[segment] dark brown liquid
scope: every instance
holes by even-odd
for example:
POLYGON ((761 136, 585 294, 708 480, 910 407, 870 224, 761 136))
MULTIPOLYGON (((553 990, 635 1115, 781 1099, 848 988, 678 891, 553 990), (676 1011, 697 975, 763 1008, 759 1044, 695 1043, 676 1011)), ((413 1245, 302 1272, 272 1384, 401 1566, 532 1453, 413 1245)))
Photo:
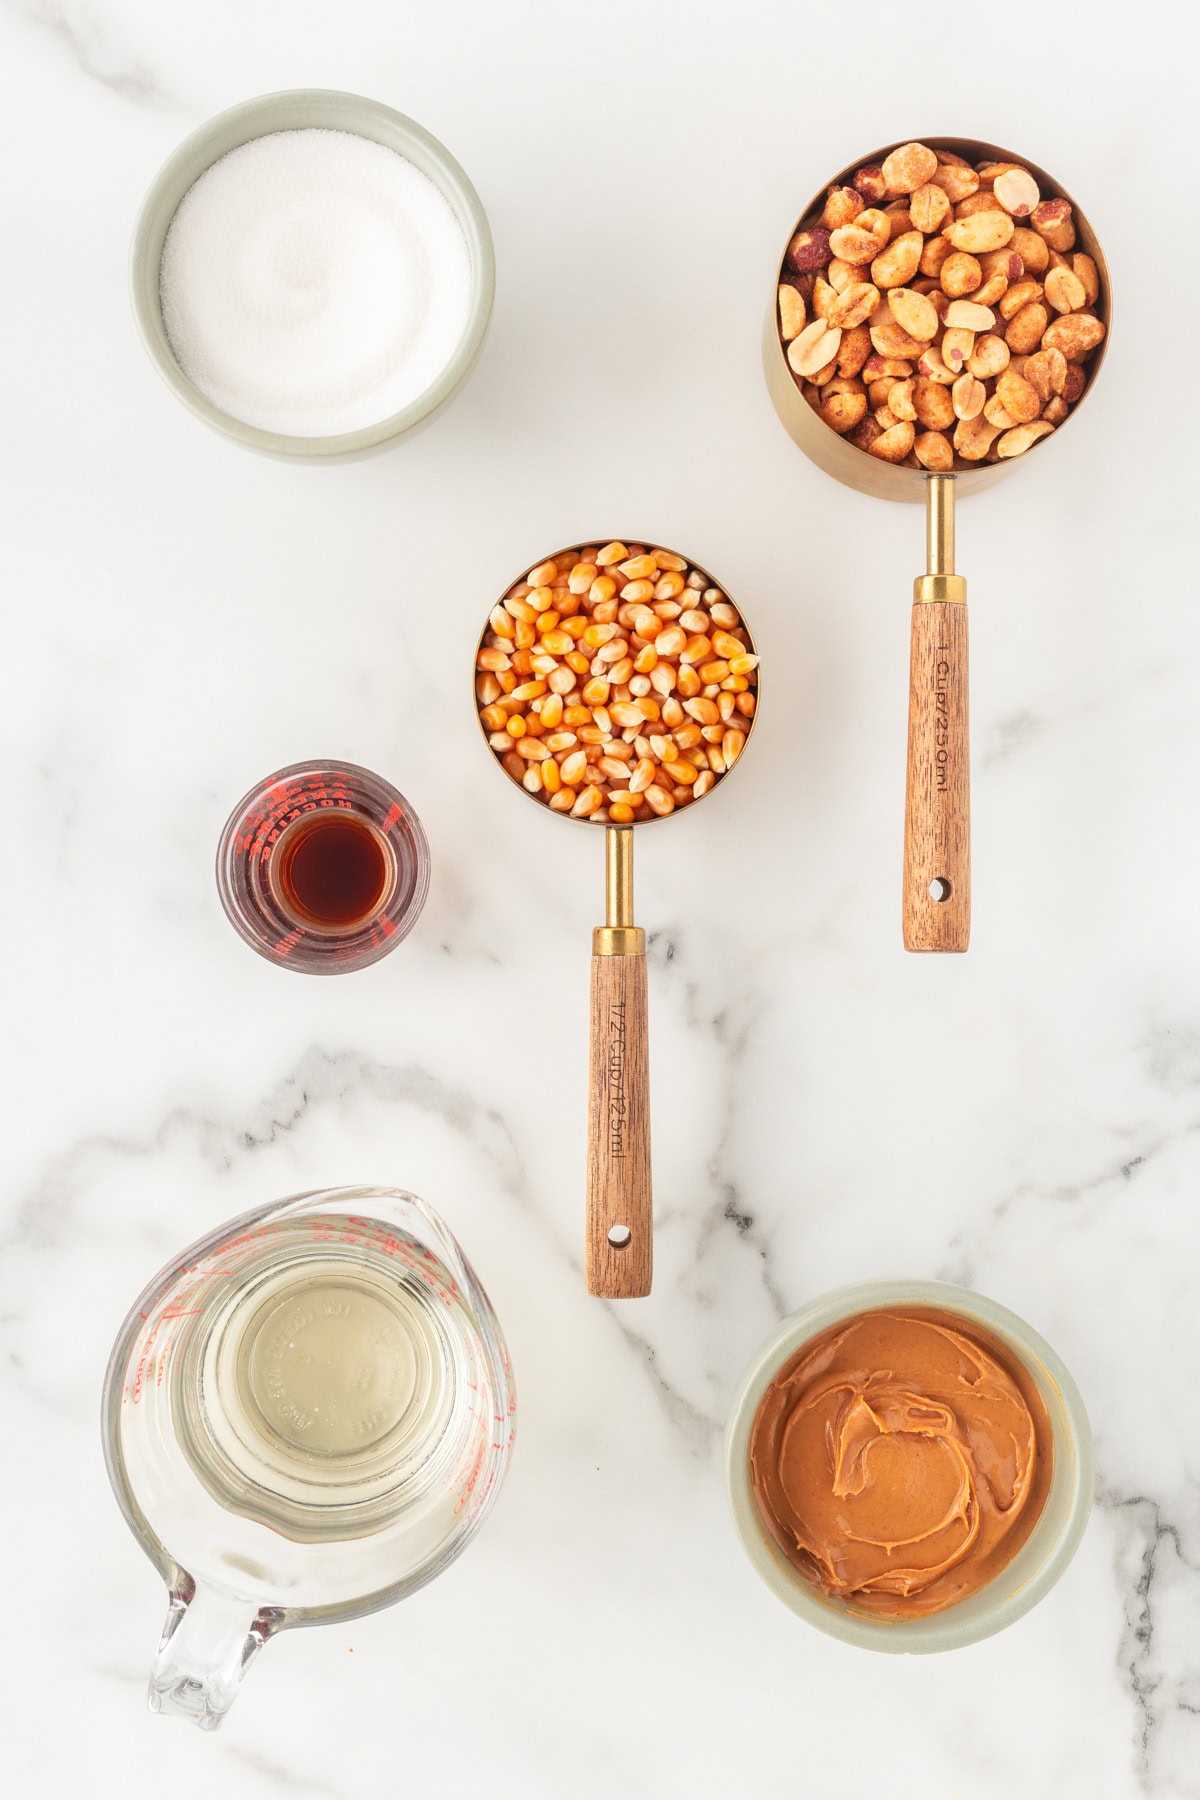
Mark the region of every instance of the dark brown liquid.
POLYGON ((373 828, 350 812, 324 810, 301 822, 281 840, 273 873, 284 906, 301 922, 328 930, 351 929, 370 919, 385 896, 390 872, 387 851, 373 828))

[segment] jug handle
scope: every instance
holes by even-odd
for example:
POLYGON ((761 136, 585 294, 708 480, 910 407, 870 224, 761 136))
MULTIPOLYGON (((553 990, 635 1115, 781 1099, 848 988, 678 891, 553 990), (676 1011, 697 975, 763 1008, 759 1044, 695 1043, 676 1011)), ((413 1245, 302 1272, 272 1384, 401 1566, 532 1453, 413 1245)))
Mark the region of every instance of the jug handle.
POLYGON ((148 1702, 152 1712, 187 1717, 204 1730, 215 1730, 234 1701, 249 1666, 281 1623, 282 1613, 239 1598, 187 1578, 172 1588, 167 1616, 149 1681, 148 1702))

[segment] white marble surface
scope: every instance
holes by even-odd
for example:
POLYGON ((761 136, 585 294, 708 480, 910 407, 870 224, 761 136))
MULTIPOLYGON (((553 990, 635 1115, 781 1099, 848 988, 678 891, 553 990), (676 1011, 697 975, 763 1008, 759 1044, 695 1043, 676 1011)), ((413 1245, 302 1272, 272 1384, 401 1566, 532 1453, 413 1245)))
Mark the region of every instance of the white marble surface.
POLYGON ((1177 229, 1194 133, 1171 8, 1144 7, 1131 34, 1062 6, 1029 18, 863 7, 443 4, 14 0, 0 14, 5 159, 3 316, 5 1118, 0 1383, 5 1424, 3 1762, 14 1795, 168 1791, 182 1797, 577 1796, 1122 1800, 1200 1795, 1200 1497, 1196 1442, 1200 1005, 1197 994, 1195 432, 1189 407, 1168 411, 1163 296, 1195 288, 1195 245, 1177 229), (496 1302, 517 1366, 521 1425, 510 1482, 478 1543, 435 1587, 371 1621, 281 1638, 216 1739, 146 1715, 142 1691, 163 1608, 158 1582, 112 1504, 99 1453, 96 1406, 108 1343, 137 1288, 172 1251, 225 1217, 287 1191, 355 1178, 413 1186, 449 1216, 496 1302), (960 563, 972 583, 976 927, 966 959, 908 959, 898 946, 908 592, 922 554, 920 514, 841 491, 791 447, 764 396, 757 339, 774 258, 798 206, 828 170, 878 141, 938 127, 1022 144, 1088 203, 1116 272, 1119 330, 1085 422, 961 512, 960 563), (1004 1636, 947 1658, 878 1659, 813 1635, 755 1581, 724 1515, 718 1439, 739 1369, 781 1312, 848 1279, 899 1274, 961 1278, 1025 1314, 1070 1363, 1094 1416, 1101 1495, 1081 1552, 1057 1590, 1004 1636), (136 205, 161 159, 204 117, 251 94, 299 84, 356 88, 418 116, 462 158, 492 216, 500 272, 494 331, 472 384, 428 434, 372 463, 314 470, 259 461, 203 430, 161 387, 135 339, 123 279, 136 205), (652 534, 707 563, 743 604, 763 648, 770 702, 736 785, 639 849, 639 916, 650 931, 659 1266, 653 1298, 617 1309, 587 1299, 580 1271, 586 949, 602 903, 602 841, 539 816, 487 766, 470 715, 471 642, 497 589, 549 547, 607 531, 652 534), (269 768, 323 753, 374 765, 411 796, 433 842, 433 891, 414 937, 375 970, 328 982, 278 972, 246 951, 218 911, 210 863, 227 807, 269 768), (1159 280, 1132 273, 1157 243, 1159 280))

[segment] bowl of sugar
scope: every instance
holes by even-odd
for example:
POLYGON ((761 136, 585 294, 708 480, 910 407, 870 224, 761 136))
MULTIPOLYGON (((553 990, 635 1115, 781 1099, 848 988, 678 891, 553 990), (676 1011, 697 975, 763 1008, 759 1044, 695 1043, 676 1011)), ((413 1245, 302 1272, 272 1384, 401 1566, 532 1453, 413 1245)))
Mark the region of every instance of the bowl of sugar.
POLYGON ((216 116, 183 142, 155 177, 137 220, 131 255, 131 290, 135 317, 148 353, 169 387, 195 415, 231 439, 263 453, 310 460, 341 459, 382 448, 428 422, 460 389, 481 352, 494 300, 494 255, 488 223, 477 193, 455 158, 421 125, 376 101, 336 91, 298 90, 254 98, 216 116))

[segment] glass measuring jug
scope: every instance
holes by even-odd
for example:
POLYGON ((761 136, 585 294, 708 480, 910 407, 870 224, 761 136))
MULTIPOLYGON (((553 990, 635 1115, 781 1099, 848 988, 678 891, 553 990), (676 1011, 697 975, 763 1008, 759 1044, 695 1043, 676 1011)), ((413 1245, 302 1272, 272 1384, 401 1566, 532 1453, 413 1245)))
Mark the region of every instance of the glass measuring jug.
POLYGON ((210 1731, 220 1724, 258 1650, 282 1628, 350 1618, 388 1606, 439 1574, 464 1548, 497 1498, 514 1438, 515 1392, 506 1347, 491 1305, 451 1233, 422 1200, 398 1189, 355 1187, 302 1194, 240 1216, 190 1247, 160 1272, 129 1311, 110 1356, 103 1397, 104 1448, 110 1480, 128 1524, 168 1585, 170 1607, 148 1685, 151 1710, 184 1715, 210 1731))

